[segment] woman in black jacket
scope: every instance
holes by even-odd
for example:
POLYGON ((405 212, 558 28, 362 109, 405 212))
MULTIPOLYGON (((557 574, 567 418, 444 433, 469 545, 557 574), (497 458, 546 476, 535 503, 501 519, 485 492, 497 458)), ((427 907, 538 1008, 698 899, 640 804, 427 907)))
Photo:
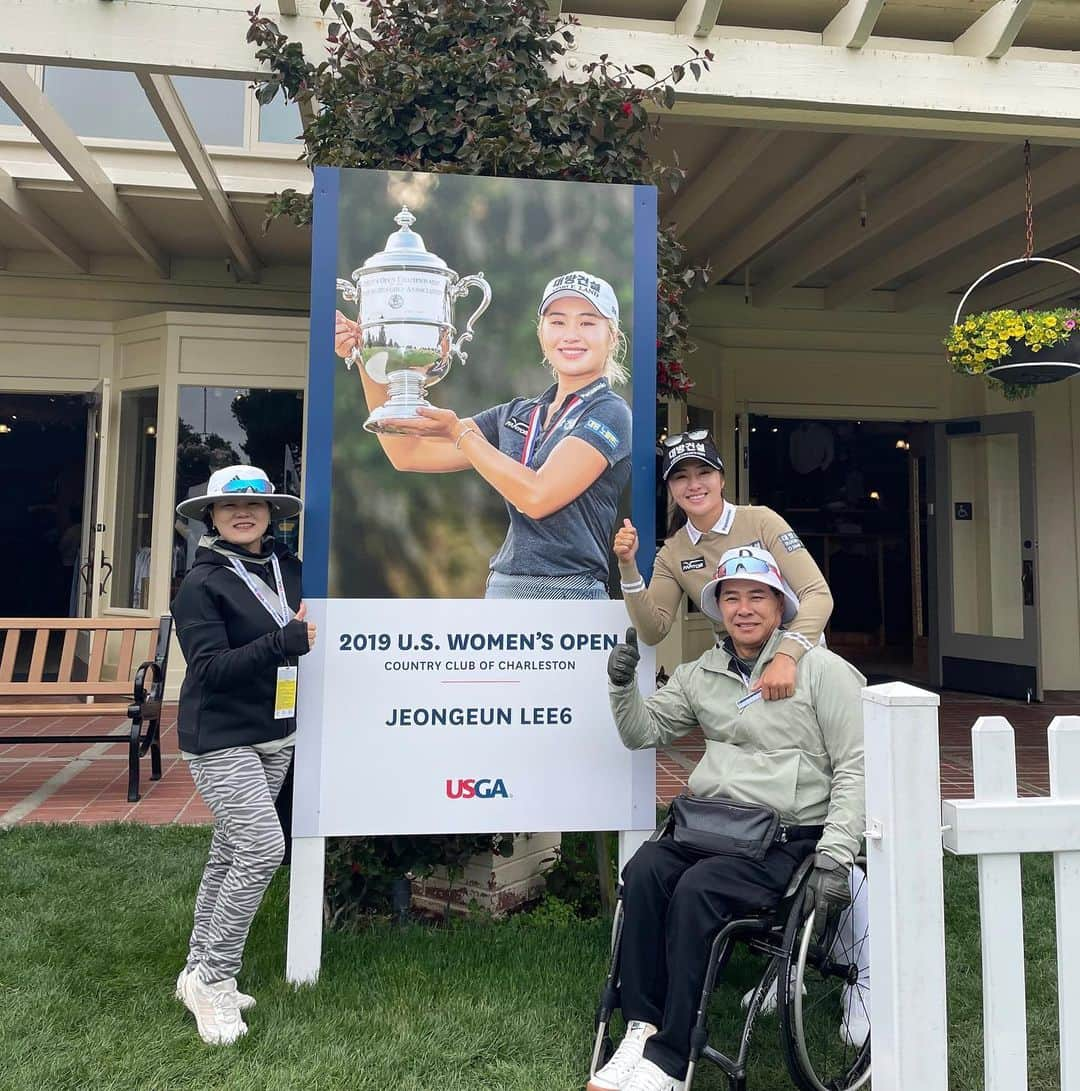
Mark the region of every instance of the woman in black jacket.
POLYGON ((273 805, 290 764, 295 733, 296 660, 313 646, 316 632, 301 601, 301 562, 269 535, 270 519, 298 514, 302 504, 296 497, 277 493, 261 468, 238 465, 218 470, 211 476, 205 496, 189 498, 176 507, 179 516, 205 519, 207 530, 196 553, 194 565, 181 584, 172 608, 179 643, 187 664, 178 711, 179 744, 199 792, 216 819, 210 851, 197 896, 188 959, 177 980, 176 994, 195 1015, 201 1038, 211 1044, 231 1044, 248 1030, 240 1013, 255 1004, 253 998, 237 991, 236 979, 251 922, 284 851, 283 834, 273 805))

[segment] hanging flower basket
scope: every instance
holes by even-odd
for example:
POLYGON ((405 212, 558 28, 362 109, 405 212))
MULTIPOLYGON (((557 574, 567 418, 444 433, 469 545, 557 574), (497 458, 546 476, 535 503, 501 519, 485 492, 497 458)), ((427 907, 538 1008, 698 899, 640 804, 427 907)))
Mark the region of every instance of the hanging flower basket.
POLYGON ((1058 265, 1080 276, 1080 270, 1058 259, 1031 257, 1009 261, 988 271, 975 281, 961 299, 945 344, 949 361, 957 372, 985 377, 1009 399, 1021 398, 1034 393, 1036 385, 1063 380, 1080 372, 1080 308, 1060 308, 1049 310, 997 310, 968 315, 961 320, 964 306, 974 289, 991 275, 1011 265, 1038 262, 1058 265))

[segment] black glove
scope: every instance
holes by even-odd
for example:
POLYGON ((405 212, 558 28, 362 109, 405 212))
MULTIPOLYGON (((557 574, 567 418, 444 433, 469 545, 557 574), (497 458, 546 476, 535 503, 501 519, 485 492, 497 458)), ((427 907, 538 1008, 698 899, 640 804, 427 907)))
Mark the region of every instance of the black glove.
POLYGON ((838 862, 826 853, 818 852, 814 858, 814 865, 807 885, 807 897, 809 902, 815 909, 819 908, 827 911, 821 915, 822 923, 829 909, 842 909, 850 904, 850 868, 838 862))
POLYGON ((626 686, 633 682, 640 657, 637 645, 637 638, 635 629, 631 627, 626 630, 625 643, 619 644, 610 653, 607 669, 610 680, 617 686, 626 686))

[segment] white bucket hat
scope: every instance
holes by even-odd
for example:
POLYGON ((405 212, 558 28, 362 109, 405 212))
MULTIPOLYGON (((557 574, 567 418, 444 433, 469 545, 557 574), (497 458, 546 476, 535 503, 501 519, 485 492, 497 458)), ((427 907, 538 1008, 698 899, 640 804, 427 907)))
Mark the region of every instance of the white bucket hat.
POLYGON ((200 519, 210 505, 221 500, 240 498, 266 500, 276 517, 281 518, 298 514, 302 509, 302 503, 299 498, 289 494, 277 493, 266 472, 256 466, 234 465, 217 470, 211 475, 204 495, 187 498, 176 506, 177 515, 192 519, 200 519))
POLYGON ((607 281, 583 271, 574 271, 556 277, 549 281, 544 290, 538 312, 538 317, 542 317, 547 306, 556 299, 568 296, 574 296, 584 299, 595 307, 603 317, 619 322, 619 306, 615 292, 607 281))
POLYGON ((784 603, 782 622, 787 623, 798 614, 799 600, 783 577, 773 555, 765 549, 754 546, 745 546, 728 550, 722 556, 717 568, 716 577, 705 585, 701 592, 700 609, 709 617, 722 623, 724 619, 717 601, 717 592, 720 584, 726 579, 743 579, 761 583, 783 593, 784 603))

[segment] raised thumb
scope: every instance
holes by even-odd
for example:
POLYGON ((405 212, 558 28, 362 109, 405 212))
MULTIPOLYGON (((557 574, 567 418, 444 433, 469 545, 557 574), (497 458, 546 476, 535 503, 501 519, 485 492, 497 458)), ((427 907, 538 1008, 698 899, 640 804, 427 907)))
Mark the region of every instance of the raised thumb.
POLYGON ((306 602, 302 601, 294 617, 295 620, 300 620, 302 621, 306 619, 307 610, 306 606, 306 602))
POLYGON ((633 627, 629 627, 626 632, 625 639, 625 643, 636 652, 638 650, 636 629, 633 627))

